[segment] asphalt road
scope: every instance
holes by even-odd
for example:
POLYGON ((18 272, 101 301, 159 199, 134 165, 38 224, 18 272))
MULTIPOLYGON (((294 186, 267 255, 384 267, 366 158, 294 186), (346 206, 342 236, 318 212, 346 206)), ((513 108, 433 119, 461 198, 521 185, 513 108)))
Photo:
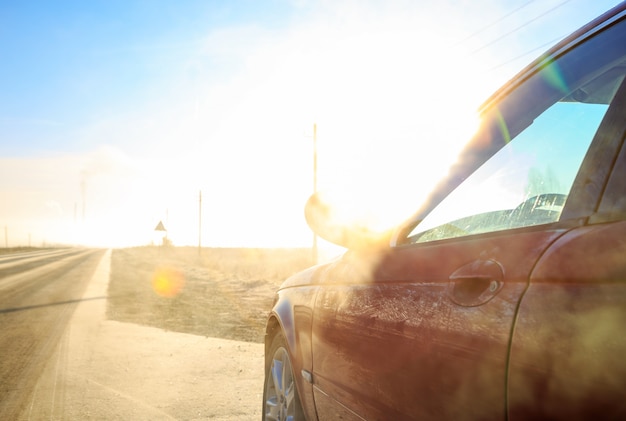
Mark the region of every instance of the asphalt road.
POLYGON ((85 249, 61 249, 57 250, 15 254, 0 256, 0 419, 7 420, 16 419, 31 399, 37 381, 64 334, 67 325, 105 251, 85 249))

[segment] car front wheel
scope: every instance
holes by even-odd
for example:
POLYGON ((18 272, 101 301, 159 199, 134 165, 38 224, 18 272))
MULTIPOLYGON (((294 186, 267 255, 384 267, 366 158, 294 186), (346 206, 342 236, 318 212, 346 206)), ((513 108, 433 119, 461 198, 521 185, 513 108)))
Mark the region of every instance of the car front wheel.
POLYGON ((296 387, 291 363, 284 338, 281 334, 277 334, 273 339, 268 356, 270 360, 266 362, 265 381, 263 403, 264 401, 263 416, 263 421, 303 421, 304 417, 300 401, 296 387))

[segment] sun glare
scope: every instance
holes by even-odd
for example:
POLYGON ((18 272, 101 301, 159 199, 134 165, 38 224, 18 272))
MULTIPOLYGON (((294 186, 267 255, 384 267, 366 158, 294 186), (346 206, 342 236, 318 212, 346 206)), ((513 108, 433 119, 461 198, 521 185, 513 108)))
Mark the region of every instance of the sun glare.
MULTIPOLYGON (((54 230, 58 242, 116 247, 160 243, 153 230, 161 220, 173 245, 203 245, 268 247, 307 246, 312 238, 303 217, 304 202, 313 191, 312 126, 317 123, 317 188, 330 192, 341 212, 377 230, 387 229, 411 215, 452 162, 477 125, 474 111, 494 82, 478 71, 486 67, 449 44, 464 35, 452 19, 446 26, 425 11, 406 13, 387 12, 373 15, 355 5, 357 10, 267 33, 248 28, 217 32, 208 40, 213 47, 202 52, 240 63, 232 75, 221 75, 218 85, 194 72, 194 79, 171 82, 176 88, 193 86, 192 92, 164 93, 163 108, 150 104, 82 129, 84 139, 109 139, 120 144, 85 155, 84 168, 56 183, 72 187, 72 194, 56 205, 63 228, 54 230), (247 48, 240 41, 252 32, 256 39, 247 48), (204 200, 200 205, 198 192, 202 191, 204 200)), ((202 68, 215 57, 201 55, 186 66, 202 68)), ((48 194, 41 192, 43 200, 52 204, 48 194)))
POLYGON ((475 110, 485 93, 485 76, 479 76, 477 63, 461 60, 456 52, 447 50, 447 38, 462 35, 449 33, 446 38, 428 37, 423 35, 440 33, 442 28, 415 25, 400 19, 387 21, 372 28, 359 23, 320 41, 311 35, 303 39, 318 47, 284 61, 274 79, 272 108, 281 109, 281 102, 291 105, 285 112, 286 120, 302 121, 301 109, 309 110, 318 128, 318 186, 320 190, 330 190, 337 209, 347 209, 342 214, 354 213, 355 219, 380 229, 396 224, 413 213, 425 196, 454 160, 459 150, 478 126, 475 110), (290 89, 296 86, 299 98, 290 89), (301 107, 291 107, 292 103, 299 103, 301 107))

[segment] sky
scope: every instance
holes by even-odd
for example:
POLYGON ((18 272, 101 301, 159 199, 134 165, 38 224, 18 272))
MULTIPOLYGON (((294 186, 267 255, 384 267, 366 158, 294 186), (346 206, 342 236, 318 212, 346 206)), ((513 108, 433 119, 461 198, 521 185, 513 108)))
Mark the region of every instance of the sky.
POLYGON ((317 150, 316 188, 344 201, 343 206, 379 227, 388 227, 411 215, 437 180, 442 177, 476 124, 474 111, 492 92, 557 41, 619 2, 615 1, 561 0, 445 0, 438 2, 415 0, 230 0, 126 0, 60 1, 0 2, 0 224, 5 230, 0 247, 61 244, 124 248, 162 242, 163 233, 154 229, 162 221, 173 244, 214 247, 307 247, 313 238, 305 222, 303 208, 314 187, 313 154, 317 150))

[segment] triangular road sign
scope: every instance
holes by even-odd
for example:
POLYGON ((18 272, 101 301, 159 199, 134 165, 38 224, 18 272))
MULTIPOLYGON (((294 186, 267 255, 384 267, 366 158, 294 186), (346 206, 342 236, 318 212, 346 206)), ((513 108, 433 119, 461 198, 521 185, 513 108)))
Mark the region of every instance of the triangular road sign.
POLYGON ((167 231, 164 226, 162 222, 160 220, 157 226, 156 225, 155 231, 167 231))

